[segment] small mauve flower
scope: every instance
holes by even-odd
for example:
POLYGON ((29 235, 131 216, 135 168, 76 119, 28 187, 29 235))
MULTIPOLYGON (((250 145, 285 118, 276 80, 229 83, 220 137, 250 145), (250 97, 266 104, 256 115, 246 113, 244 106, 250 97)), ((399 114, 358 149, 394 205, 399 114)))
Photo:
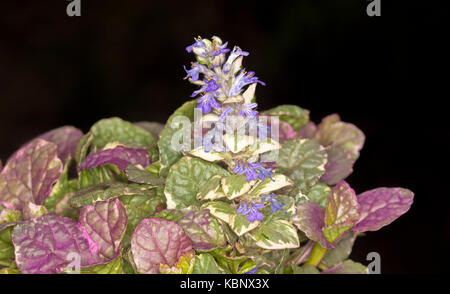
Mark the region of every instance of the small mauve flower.
POLYGON ((263 215, 259 210, 263 208, 264 208, 265 204, 263 203, 250 202, 250 205, 249 203, 245 201, 241 201, 240 203, 240 207, 238 208, 236 212, 244 216, 248 214, 247 220, 250 222, 259 221, 263 220, 263 215))
POLYGON ((222 112, 220 116, 220 121, 223 122, 225 121, 226 117, 234 111, 234 109, 235 108, 227 106, 229 107, 224 107, 222 108, 222 112))
POLYGON ((256 173, 255 169, 261 166, 259 163, 246 163, 238 161, 235 168, 234 168, 233 172, 239 175, 245 174, 246 176, 246 181, 249 182, 258 178, 258 174, 256 173))
POLYGON ((257 103, 250 103, 248 104, 242 104, 239 109, 238 115, 241 116, 245 115, 248 118, 254 118, 257 116, 258 112, 253 109, 257 107, 257 103))
POLYGON ((204 79, 205 85, 204 85, 198 90, 194 91, 191 97, 193 97, 203 92, 208 93, 214 92, 219 89, 219 85, 216 82, 216 81, 215 77, 211 77, 207 79, 204 79))
POLYGON ((200 73, 207 74, 209 73, 208 69, 203 65, 197 62, 191 64, 191 69, 189 70, 188 71, 184 65, 184 70, 186 71, 187 75, 185 78, 185 79, 191 77, 192 79, 192 81, 196 81, 199 79, 199 75, 200 73))
POLYGON ((262 201, 269 202, 271 205, 271 210, 274 214, 277 210, 281 210, 285 213, 287 212, 282 209, 282 207, 286 205, 282 203, 281 203, 276 199, 276 195, 274 193, 270 193, 270 194, 263 195, 261 198, 262 201))
POLYGON ((248 56, 249 54, 248 52, 244 51, 243 51, 237 46, 235 46, 229 56, 223 67, 223 72, 226 74, 230 71, 232 63, 240 56, 248 56))
POLYGON ((255 268, 251 270, 244 274, 255 274, 256 272, 257 270, 258 272, 258 268, 256 266, 255 268))
POLYGON ((258 77, 256 77, 254 72, 245 72, 245 70, 241 70, 240 74, 238 75, 234 81, 232 86, 229 92, 229 97, 239 94, 239 93, 244 86, 252 83, 260 83, 260 84, 265 86, 264 82, 258 80, 258 77))
POLYGON ((210 93, 207 93, 207 94, 201 97, 197 100, 198 106, 195 108, 200 108, 202 111, 202 113, 206 113, 205 114, 210 112, 212 107, 216 108, 220 108, 221 106, 210 93))
POLYGON ((204 48, 205 46, 204 42, 203 41, 199 36, 196 40, 195 38, 196 42, 195 43, 187 47, 186 46, 186 51, 190 53, 191 52, 192 52, 194 47, 199 48, 204 48))
POLYGON ((260 166, 256 168, 257 172, 258 172, 258 176, 261 181, 263 181, 267 178, 270 178, 273 182, 274 180, 271 176, 274 172, 269 169, 266 168, 262 166, 260 166))

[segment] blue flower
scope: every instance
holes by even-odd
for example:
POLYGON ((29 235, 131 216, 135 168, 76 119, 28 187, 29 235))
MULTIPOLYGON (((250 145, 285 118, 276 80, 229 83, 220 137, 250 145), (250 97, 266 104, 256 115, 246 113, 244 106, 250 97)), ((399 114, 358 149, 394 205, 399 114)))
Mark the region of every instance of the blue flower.
POLYGON ((212 45, 213 49, 209 54, 213 56, 216 56, 220 54, 229 52, 231 50, 226 48, 228 43, 229 42, 225 42, 223 45, 219 45, 215 42, 213 42, 212 45))
POLYGON ((254 274, 257 273, 255 272, 259 270, 258 269, 256 266, 255 268, 245 273, 246 274, 254 274))
POLYGON ((216 81, 215 77, 211 77, 207 79, 205 79, 203 80, 205 84, 198 90, 194 91, 191 97, 193 97, 203 92, 208 93, 214 92, 219 89, 219 85, 216 82, 216 81))
POLYGON ((256 77, 254 72, 245 72, 245 70, 241 70, 240 74, 237 76, 229 92, 229 96, 234 96, 238 94, 244 86, 253 83, 260 83, 261 85, 265 85, 265 83, 261 81, 258 80, 258 77, 256 77))
POLYGON ((223 122, 225 121, 226 117, 227 116, 233 112, 234 110, 234 108, 229 106, 228 107, 224 107, 222 108, 222 112, 220 116, 220 121, 223 122))
POLYGON ((217 121, 215 127, 207 132, 203 139, 202 144, 204 147, 204 151, 208 153, 212 149, 217 152, 224 152, 226 151, 224 147, 222 142, 216 142, 216 138, 221 138, 223 134, 224 127, 223 123, 217 121))
POLYGON ((185 78, 185 79, 191 77, 192 79, 192 81, 197 81, 199 78, 199 73, 208 74, 208 69, 203 65, 197 62, 191 64, 191 69, 189 70, 188 71, 184 65, 184 70, 186 71, 187 75, 185 78))
POLYGON ((200 104, 195 108, 200 108, 202 111, 202 113, 206 113, 205 114, 210 112, 212 107, 216 108, 220 108, 221 107, 220 103, 217 102, 211 93, 207 93, 198 99, 196 102, 200 104))
POLYGON ((257 203, 252 201, 249 205, 249 203, 245 201, 241 201, 239 207, 236 212, 244 216, 248 214, 247 220, 250 222, 253 222, 257 220, 260 221, 263 219, 263 215, 259 210, 263 208, 264 208, 265 204, 263 203, 257 203))
POLYGON ((186 46, 186 51, 190 53, 191 52, 192 52, 194 47, 199 48, 204 48, 205 46, 204 42, 203 41, 199 36, 196 40, 195 38, 196 42, 195 43, 187 47, 186 46))
POLYGON ((257 103, 251 103, 247 104, 242 104, 239 109, 238 115, 241 116, 245 115, 248 118, 254 118, 257 116, 258 112, 254 110, 253 109, 257 107, 257 103))
POLYGON ((242 51, 239 47, 235 46, 227 59, 227 60, 223 67, 223 71, 226 75, 231 69, 232 63, 240 56, 248 56, 249 54, 248 52, 244 51, 242 51))
POLYGON ((258 174, 256 173, 255 169, 261 166, 259 163, 245 163, 241 161, 237 161, 236 166, 233 171, 235 173, 239 175, 245 174, 246 176, 246 181, 249 182, 258 178, 258 174))
POLYGON ((263 181, 267 178, 270 178, 273 182, 274 180, 271 176, 274 172, 269 169, 266 168, 262 166, 260 166, 256 168, 257 173, 258 171, 258 176, 261 181, 263 181))
POLYGON ((286 205, 282 203, 281 203, 276 199, 276 195, 272 193, 264 195, 261 198, 262 201, 269 202, 271 205, 271 211, 275 213, 277 210, 281 210, 285 213, 287 212, 282 209, 282 207, 286 205))

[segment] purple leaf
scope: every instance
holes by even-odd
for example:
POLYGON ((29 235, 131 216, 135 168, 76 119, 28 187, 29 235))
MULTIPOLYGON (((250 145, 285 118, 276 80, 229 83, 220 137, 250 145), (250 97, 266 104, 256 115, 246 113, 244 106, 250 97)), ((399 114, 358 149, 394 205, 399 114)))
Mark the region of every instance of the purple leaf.
POLYGON ((314 139, 319 142, 322 146, 326 147, 331 146, 338 146, 350 152, 355 158, 359 158, 359 152, 362 148, 364 144, 365 137, 362 131, 358 129, 355 125, 348 123, 340 121, 339 115, 333 114, 325 117, 319 125, 314 139))
POLYGON ((317 203, 313 202, 306 202, 297 207, 297 213, 294 219, 294 223, 300 230, 306 234, 308 238, 312 240, 320 243, 322 247, 327 248, 334 248, 334 245, 327 241, 323 234, 322 229, 324 226, 324 212, 322 208, 317 203))
POLYGON ((407 189, 401 188, 379 188, 370 190, 363 193, 358 196, 358 201, 360 205, 360 216, 359 220, 352 230, 359 232, 375 231, 389 224, 403 214, 407 212, 412 204, 414 196, 413 192, 407 189))
POLYGON ((277 140, 281 143, 289 140, 293 140, 295 137, 296 133, 292 128, 290 124, 286 122, 280 120, 279 123, 279 140, 277 140))
POLYGON ((18 150, 8 161, 5 167, 0 174, 0 203, 9 203, 13 207, 19 209, 23 207, 24 203, 29 202, 41 205, 52 191, 52 187, 58 180, 62 172, 63 165, 61 161, 57 156, 57 146, 53 143, 40 139, 35 139, 18 150))
POLYGON ((136 228, 131 237, 131 250, 137 270, 141 273, 159 273, 159 266, 162 265, 174 266, 178 262, 180 257, 192 249, 192 243, 188 236, 178 224, 162 219, 144 219, 136 228))
POLYGON ((45 274, 56 273, 76 259, 79 259, 81 268, 83 267, 99 263, 99 257, 89 249, 89 245, 83 234, 81 227, 73 220, 69 218, 52 214, 48 214, 39 218, 33 219, 16 225, 12 232, 12 239, 15 249, 15 257, 17 265, 21 273, 36 274, 45 274))
POLYGON ((328 159, 325 168, 325 172, 320 181, 328 185, 333 185, 344 179, 348 176, 353 172, 353 166, 356 160, 356 158, 348 151, 343 148, 335 146, 328 149, 327 151, 328 155, 328 159))
POLYGON ((328 241, 333 242, 339 239, 343 233, 349 230, 359 219, 359 206, 355 191, 344 181, 340 181, 332 190, 329 197, 324 219, 325 227, 323 228, 323 232, 328 241))
POLYGON ((92 248, 96 248, 97 253, 103 261, 109 261, 115 258, 119 253, 121 241, 124 235, 128 221, 126 209, 119 199, 117 198, 97 202, 93 205, 82 207, 79 218, 79 223, 84 229, 85 236, 92 248))
POLYGON ((83 135, 83 133, 78 129, 71 126, 65 126, 50 131, 37 137, 53 143, 57 145, 57 153, 59 158, 64 162, 66 161, 68 157, 75 158, 75 153, 77 145, 83 135))
POLYGON ((308 123, 297 130, 296 138, 305 139, 313 139, 315 135, 317 128, 314 122, 309 122, 308 123))
POLYGON ((208 250, 219 247, 223 247, 227 244, 225 239, 225 235, 223 229, 216 219, 210 215, 209 210, 205 210, 197 211, 191 210, 180 219, 178 223, 188 235, 192 242, 193 249, 208 250))
POLYGON ((129 148, 122 146, 118 146, 113 149, 108 149, 104 150, 88 155, 81 164, 79 168, 79 171, 109 164, 116 165, 122 172, 126 169, 128 165, 132 164, 135 165, 139 164, 145 167, 149 165, 150 161, 149 156, 147 151, 143 149, 135 149, 129 148))

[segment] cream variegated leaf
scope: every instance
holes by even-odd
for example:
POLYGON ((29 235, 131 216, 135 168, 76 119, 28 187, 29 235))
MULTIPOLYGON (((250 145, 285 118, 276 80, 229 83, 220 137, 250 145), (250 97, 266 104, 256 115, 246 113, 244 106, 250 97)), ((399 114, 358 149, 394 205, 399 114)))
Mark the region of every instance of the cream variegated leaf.
POLYGON ((238 197, 248 192, 255 183, 257 181, 253 181, 247 182, 246 177, 245 175, 233 175, 226 177, 221 180, 222 189, 228 199, 233 199, 238 197))
POLYGON ((236 213, 236 209, 234 208, 229 204, 225 202, 221 201, 209 201, 202 205, 201 208, 208 209, 211 215, 227 223, 230 223, 230 217, 236 213))
POLYGON ((252 196, 258 196, 266 194, 294 184, 293 181, 286 176, 281 174, 272 174, 272 179, 268 178, 256 185, 252 189, 249 193, 252 196))
POLYGON ((249 222, 247 219, 247 216, 244 216, 240 214, 233 214, 230 218, 230 223, 229 221, 230 226, 235 233, 239 236, 241 236, 254 229, 261 223, 258 221, 249 222))

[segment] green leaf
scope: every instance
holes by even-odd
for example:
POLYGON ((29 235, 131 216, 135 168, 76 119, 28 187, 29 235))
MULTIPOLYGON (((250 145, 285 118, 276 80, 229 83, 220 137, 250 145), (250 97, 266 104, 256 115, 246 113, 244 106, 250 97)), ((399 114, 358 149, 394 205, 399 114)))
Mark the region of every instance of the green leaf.
POLYGON ((325 213, 325 219, 324 217, 325 226, 322 230, 325 237, 328 241, 332 243, 340 237, 345 232, 351 228, 359 219, 359 206, 355 192, 350 187, 345 181, 342 181, 333 188, 329 198, 328 204, 325 213))
POLYGON ((289 123, 294 130, 298 129, 309 121, 309 111, 301 108, 295 105, 281 105, 272 109, 261 112, 266 115, 279 116, 279 120, 289 123))
POLYGON ((99 121, 92 126, 91 131, 94 137, 93 142, 97 147, 102 148, 107 144, 113 142, 119 142, 123 144, 135 143, 139 143, 150 147, 156 145, 156 139, 148 132, 142 128, 134 125, 117 117, 112 117, 114 118, 103 119, 99 121))
POLYGON ((249 222, 247 219, 247 217, 237 213, 234 213, 234 214, 230 216, 230 220, 229 224, 233 231, 239 236, 241 236, 252 230, 256 228, 260 223, 259 221, 249 222))
MULTIPOLYGON (((77 190, 77 186, 75 181, 69 181, 68 176, 68 172, 71 161, 67 160, 65 165, 61 176, 55 185, 53 186, 52 191, 48 198, 44 201, 44 205, 50 213, 57 213, 56 209, 58 204, 61 203, 66 195, 77 190)), ((69 209, 68 205, 63 205, 63 210, 69 209)), ((65 214, 61 212, 61 210, 60 213, 65 214)))
POLYGON ((293 181, 284 175, 280 174, 274 174, 273 173, 272 178, 273 179, 267 178, 262 182, 258 183, 257 186, 254 186, 249 194, 249 195, 254 196, 256 197, 261 195, 268 194, 271 192, 281 189, 288 186, 292 186, 293 185, 293 181))
POLYGON ((139 165, 129 165, 125 170, 125 172, 129 181, 141 184, 147 184, 156 186, 163 185, 165 181, 165 179, 160 177, 157 177, 150 172, 139 165))
POLYGON ((174 208, 180 208, 187 207, 191 205, 197 205, 196 196, 202 186, 214 175, 228 176, 229 172, 222 168, 214 164, 196 158, 184 157, 171 167, 166 180, 165 193, 167 201, 167 206, 169 209, 174 208))
POLYGON ((80 207, 90 205, 98 201, 101 201, 121 196, 149 195, 147 194, 154 195, 148 191, 154 188, 154 186, 147 185, 130 184, 114 182, 110 183, 105 183, 83 189, 76 192, 74 196, 70 199, 70 203, 72 207, 80 207))
POLYGON ((196 100, 192 100, 185 103, 174 112, 169 118, 164 128, 160 134, 160 139, 158 143, 159 150, 160 154, 160 160, 161 166, 160 175, 166 177, 171 166, 181 158, 182 156, 181 152, 172 148, 172 137, 183 128, 182 124, 173 128, 171 124, 174 119, 178 116, 183 116, 188 117, 191 122, 194 118, 194 110, 197 105, 196 100))
POLYGON ((192 273, 194 268, 194 264, 196 260, 194 251, 192 250, 180 256, 179 260, 174 266, 170 267, 167 265, 160 265, 160 273, 163 274, 190 274, 192 273))
POLYGON ((90 169, 83 170, 79 173, 78 184, 78 188, 81 189, 109 182, 116 180, 116 176, 110 167, 113 167, 109 165, 105 166, 101 166, 90 169))
POLYGON ((83 136, 80 140, 77 146, 75 155, 75 159, 77 164, 77 168, 78 168, 87 155, 90 147, 91 146, 94 139, 93 133, 89 132, 83 136))
POLYGON ((356 238, 356 233, 352 232, 348 232, 336 245, 335 248, 328 250, 324 257, 321 261, 322 264, 328 268, 333 266, 349 257, 352 250, 353 245, 356 238))
POLYGON ((331 188, 328 186, 322 183, 317 183, 317 184, 311 187, 308 192, 304 196, 300 191, 298 197, 296 197, 296 204, 299 205, 305 202, 314 202, 318 204, 323 208, 325 209, 327 205, 328 199, 331 192, 331 188))
POLYGON ((229 176, 222 179, 221 183, 223 192, 224 192, 227 198, 231 200, 232 199, 236 198, 248 192, 251 188, 255 181, 247 182, 246 177, 245 175, 236 175, 234 174, 229 176))
POLYGON ((19 270, 17 269, 5 268, 1 268, 0 270, 0 274, 20 274, 19 270))
POLYGON ((121 255, 120 254, 117 258, 107 263, 88 267, 84 268, 81 269, 80 273, 83 274, 120 274, 124 273, 122 267, 123 263, 121 255))
POLYGON ((22 213, 20 210, 8 209, 4 208, 6 209, 1 210, 0 213, 0 224, 7 223, 17 222, 22 220, 22 213))
POLYGON ((219 192, 222 177, 218 175, 214 175, 216 176, 211 177, 199 190, 196 196, 197 200, 213 200, 225 197, 224 193, 220 191, 219 192))
POLYGON ((11 240, 11 232, 14 227, 15 226, 10 226, 0 231, 0 266, 7 266, 7 267, 12 263, 14 262, 15 255, 14 250, 14 246, 11 240))
POLYGON ((327 161, 327 154, 325 149, 317 143, 311 140, 305 139, 297 140, 287 141, 283 143, 277 161, 277 165, 278 171, 288 176, 293 179, 297 187, 302 191, 314 185, 323 174, 325 170, 324 167, 327 161))
POLYGON ((310 201, 315 202, 321 206, 322 208, 326 208, 329 196, 331 192, 331 188, 325 184, 319 183, 311 187, 311 188, 308 193, 308 197, 310 201))
POLYGON ((204 208, 209 209, 210 213, 211 214, 217 218, 229 224, 230 222, 231 216, 235 214, 236 213, 236 209, 234 208, 229 204, 225 202, 221 201, 209 201, 211 202, 207 202, 200 207, 204 208))
POLYGON ((119 199, 124 205, 127 211, 128 219, 127 227, 124 238, 122 242, 126 248, 129 244, 131 235, 136 227, 142 220, 151 216, 164 208, 165 204, 165 198, 163 194, 162 188, 158 187, 156 189, 148 190, 145 194, 141 194, 130 196, 131 195, 120 196, 119 199))
POLYGON ((367 274, 367 268, 363 265, 357 262, 355 262, 351 260, 346 260, 344 261, 339 263, 331 268, 326 270, 321 273, 325 274, 367 274))
POLYGON ((255 241, 257 246, 266 249, 274 250, 292 248, 298 248, 300 244, 296 228, 286 220, 274 220, 269 222, 265 222, 254 231, 253 230, 250 234, 255 241))
POLYGON ((192 274, 223 274, 224 272, 219 266, 212 255, 208 254, 209 253, 206 253, 195 256, 195 262, 192 274))
POLYGON ((216 260, 220 267, 229 273, 234 274, 242 274, 247 272, 251 270, 256 267, 255 262, 249 258, 245 256, 236 256, 232 253, 230 256, 231 247, 226 248, 219 248, 208 253, 214 256, 215 260, 216 260))

